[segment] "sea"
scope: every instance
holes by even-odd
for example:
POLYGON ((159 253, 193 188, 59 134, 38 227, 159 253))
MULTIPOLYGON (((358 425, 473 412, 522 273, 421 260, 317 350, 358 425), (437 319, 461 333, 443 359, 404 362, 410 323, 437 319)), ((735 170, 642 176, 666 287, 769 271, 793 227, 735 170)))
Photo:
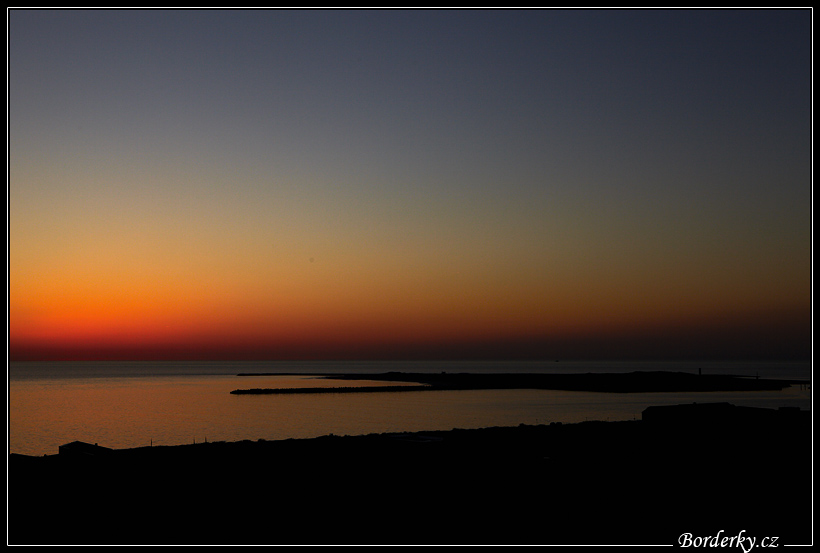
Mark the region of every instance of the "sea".
POLYGON ((789 361, 546 361, 378 361, 106 362, 11 362, 8 367, 8 453, 40 456, 57 454, 59 446, 78 440, 116 449, 223 441, 303 439, 329 435, 339 436, 430 431, 590 421, 637 420, 648 406, 701 402, 728 402, 738 405, 769 408, 794 407, 810 411, 812 363, 789 361), (381 385, 377 380, 339 381, 319 376, 350 373, 376 374, 390 372, 409 372, 582 374, 587 373, 626 373, 636 371, 670 371, 795 380, 799 382, 781 391, 674 393, 608 393, 547 390, 474 390, 424 391, 400 393, 249 395, 230 394, 235 389, 262 388, 381 385))

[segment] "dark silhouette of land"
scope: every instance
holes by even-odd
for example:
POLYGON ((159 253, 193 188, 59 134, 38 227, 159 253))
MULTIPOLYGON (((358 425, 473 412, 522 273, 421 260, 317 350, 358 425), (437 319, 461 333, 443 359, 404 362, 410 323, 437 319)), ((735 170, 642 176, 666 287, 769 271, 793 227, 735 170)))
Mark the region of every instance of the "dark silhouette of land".
POLYGON ((648 408, 641 420, 529 426, 266 441, 225 442, 113 450, 91 444, 69 443, 58 454, 41 457, 9 455, 9 544, 19 544, 676 544, 681 534, 735 536, 778 537, 778 545, 811 543, 811 412, 746 408, 723 403, 648 408))
MULTIPOLYGON (((525 373, 517 374, 426 373, 391 372, 375 374, 360 373, 320 375, 328 379, 352 381, 362 380, 416 383, 420 385, 368 386, 240 389, 230 392, 236 394, 346 393, 403 392, 439 390, 511 389, 543 389, 577 391, 636 393, 641 392, 747 391, 780 390, 798 382, 787 380, 761 379, 728 375, 705 375, 679 372, 657 371, 637 371, 628 373, 540 374, 525 373)), ((248 374, 241 374, 237 376, 251 376, 248 374)))

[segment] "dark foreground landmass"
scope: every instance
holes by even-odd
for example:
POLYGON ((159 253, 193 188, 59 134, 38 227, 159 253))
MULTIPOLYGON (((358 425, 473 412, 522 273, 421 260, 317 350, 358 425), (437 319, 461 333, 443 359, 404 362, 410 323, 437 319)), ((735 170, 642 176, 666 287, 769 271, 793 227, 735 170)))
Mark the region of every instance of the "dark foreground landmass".
MULTIPOLYGON (((526 373, 512 374, 432 373, 389 372, 377 374, 360 373, 321 375, 328 379, 349 381, 368 380, 391 382, 414 383, 419 385, 358 387, 354 386, 291 388, 270 388, 236 389, 231 394, 349 393, 384 392, 404 392, 438 390, 517 389, 539 389, 579 391, 632 393, 647 392, 745 391, 780 390, 800 381, 777 379, 762 379, 729 375, 705 375, 681 372, 657 371, 637 371, 628 373, 538 374, 526 373)), ((237 376, 252 376, 249 374, 240 374, 237 376)))
POLYGON ((530 426, 272 441, 249 441, 113 450, 90 447, 65 447, 58 456, 9 456, 9 544, 422 544, 677 544, 680 535, 778 537, 777 545, 811 543, 812 474, 811 421, 807 411, 750 409, 721 404, 648 408, 642 420, 530 426))

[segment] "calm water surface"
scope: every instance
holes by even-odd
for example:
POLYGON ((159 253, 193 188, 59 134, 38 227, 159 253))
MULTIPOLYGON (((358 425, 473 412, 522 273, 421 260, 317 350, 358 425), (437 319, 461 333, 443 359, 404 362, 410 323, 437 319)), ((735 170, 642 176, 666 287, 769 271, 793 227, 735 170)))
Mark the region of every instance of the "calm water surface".
MULTIPOLYGON (((811 409, 811 393, 807 386, 795 386, 775 392, 607 394, 603 393, 527 390, 438 391, 393 393, 236 396, 229 393, 236 388, 349 386, 353 383, 314 378, 311 373, 408 371, 497 372, 628 372, 632 370, 685 370, 754 376, 811 379, 810 364, 689 363, 685 364, 562 363, 371 363, 13 363, 9 369, 9 452, 35 455, 54 454, 62 443, 80 440, 116 448, 181 444, 205 441, 307 438, 330 434, 349 435, 389 432, 442 430, 593 420, 639 420, 642 410, 651 405, 719 401, 762 407, 794 406, 811 409), (286 376, 235 376, 240 373, 287 372, 286 376)), ((363 381, 356 385, 381 385, 376 381, 363 381)))

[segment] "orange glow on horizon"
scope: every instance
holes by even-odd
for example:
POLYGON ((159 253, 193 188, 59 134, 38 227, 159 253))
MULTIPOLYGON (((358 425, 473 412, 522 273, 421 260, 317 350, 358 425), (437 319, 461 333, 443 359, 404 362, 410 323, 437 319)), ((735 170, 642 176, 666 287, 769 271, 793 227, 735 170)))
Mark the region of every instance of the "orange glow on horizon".
POLYGON ((53 312, 27 324, 17 324, 13 316, 9 336, 10 359, 63 358, 128 358, 141 359, 188 358, 195 359, 385 357, 445 356, 538 357, 593 357, 610 354, 621 356, 627 351, 652 353, 672 344, 670 351, 682 355, 713 350, 720 355, 721 345, 741 356, 775 344, 777 351, 787 351, 811 342, 806 320, 810 315, 797 310, 722 317, 706 316, 681 319, 676 323, 660 320, 588 320, 562 325, 508 314, 493 318, 486 313, 462 313, 460 317, 447 313, 400 313, 332 312, 312 317, 249 311, 243 315, 200 311, 173 315, 159 313, 86 310, 58 316, 53 312))

